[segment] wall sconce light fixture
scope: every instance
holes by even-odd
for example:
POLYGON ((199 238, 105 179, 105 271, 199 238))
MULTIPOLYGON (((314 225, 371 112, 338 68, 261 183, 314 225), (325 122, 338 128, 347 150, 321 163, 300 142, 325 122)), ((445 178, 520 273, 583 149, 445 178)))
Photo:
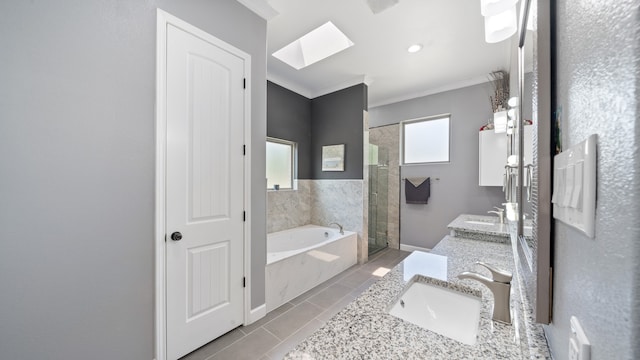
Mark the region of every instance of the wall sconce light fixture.
POLYGON ((481 0, 481 12, 484 17, 485 29, 485 41, 488 43, 496 43, 509 38, 517 31, 517 19, 516 4, 518 0, 481 0))

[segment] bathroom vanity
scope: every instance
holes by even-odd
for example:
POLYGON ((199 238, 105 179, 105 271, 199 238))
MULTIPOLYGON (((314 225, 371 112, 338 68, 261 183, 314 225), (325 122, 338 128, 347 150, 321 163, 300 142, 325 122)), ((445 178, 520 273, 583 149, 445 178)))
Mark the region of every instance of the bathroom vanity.
MULTIPOLYGON (((499 218, 494 216, 486 216, 478 215, 462 214, 447 225, 450 232, 450 236, 461 238, 472 239, 510 244, 510 229, 507 218, 504 219, 504 223, 500 223, 499 218)), ((532 237, 532 220, 526 219, 523 226, 525 238, 529 241, 532 237)))
MULTIPOLYGON (((551 359, 541 326, 532 321, 531 310, 525 296, 521 293, 522 287, 514 265, 511 245, 507 242, 486 241, 446 236, 430 253, 414 252, 378 281, 288 354, 284 359, 421 359, 425 358, 446 359, 551 359), (423 328, 389 314, 391 304, 397 303, 400 296, 418 273, 435 282, 443 282, 481 294, 480 318, 475 344, 469 345, 423 328), (472 271, 491 276, 487 270, 475 264, 480 260, 513 273, 511 293, 512 324, 504 324, 492 320, 493 295, 487 287, 475 281, 458 279, 457 275, 465 271, 472 271)), ((424 311, 430 311, 425 305, 424 311)))

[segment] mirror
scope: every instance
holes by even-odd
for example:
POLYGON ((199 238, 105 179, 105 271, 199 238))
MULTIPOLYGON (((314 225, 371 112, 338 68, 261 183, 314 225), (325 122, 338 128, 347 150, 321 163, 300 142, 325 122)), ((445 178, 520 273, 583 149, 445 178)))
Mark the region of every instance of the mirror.
POLYGON ((550 245, 551 231, 550 195, 551 191, 551 170, 550 86, 549 3, 535 0, 522 0, 520 10, 517 53, 517 66, 512 66, 512 70, 516 68, 518 96, 517 113, 514 123, 511 152, 517 159, 516 195, 515 216, 517 226, 512 226, 512 238, 515 259, 518 266, 518 271, 525 285, 527 296, 533 310, 536 322, 547 324, 551 321, 551 249, 550 245))

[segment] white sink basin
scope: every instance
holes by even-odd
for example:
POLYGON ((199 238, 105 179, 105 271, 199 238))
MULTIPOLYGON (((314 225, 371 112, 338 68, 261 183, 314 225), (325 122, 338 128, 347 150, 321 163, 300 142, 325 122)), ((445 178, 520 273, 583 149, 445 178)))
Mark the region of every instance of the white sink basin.
POLYGON ((491 226, 496 224, 492 222, 483 221, 473 220, 465 220, 466 223, 478 225, 482 225, 491 226))
POLYGON ((390 306, 389 314, 424 328, 468 345, 475 345, 479 323, 481 303, 481 297, 463 293, 433 284, 429 284, 412 280, 398 300, 390 306))

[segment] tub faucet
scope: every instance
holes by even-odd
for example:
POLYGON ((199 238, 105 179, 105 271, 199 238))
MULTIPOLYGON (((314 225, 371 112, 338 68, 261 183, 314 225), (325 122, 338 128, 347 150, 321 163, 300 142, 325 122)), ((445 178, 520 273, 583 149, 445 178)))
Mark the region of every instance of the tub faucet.
POLYGON ((482 262, 477 262, 475 263, 488 269, 492 273, 492 278, 473 272, 463 272, 458 275, 458 279, 473 279, 483 284, 491 290, 494 296, 493 315, 493 320, 509 324, 511 324, 511 318, 510 297, 512 274, 508 271, 499 269, 482 262))
POLYGON ((339 229, 340 234, 343 235, 344 235, 344 233, 343 226, 337 223, 333 222, 334 223, 330 223, 329 226, 333 225, 337 225, 339 229))
POLYGON ((500 223, 503 224, 504 224, 504 209, 496 207, 493 208, 497 210, 498 211, 488 211, 488 213, 493 213, 499 216, 500 223))

